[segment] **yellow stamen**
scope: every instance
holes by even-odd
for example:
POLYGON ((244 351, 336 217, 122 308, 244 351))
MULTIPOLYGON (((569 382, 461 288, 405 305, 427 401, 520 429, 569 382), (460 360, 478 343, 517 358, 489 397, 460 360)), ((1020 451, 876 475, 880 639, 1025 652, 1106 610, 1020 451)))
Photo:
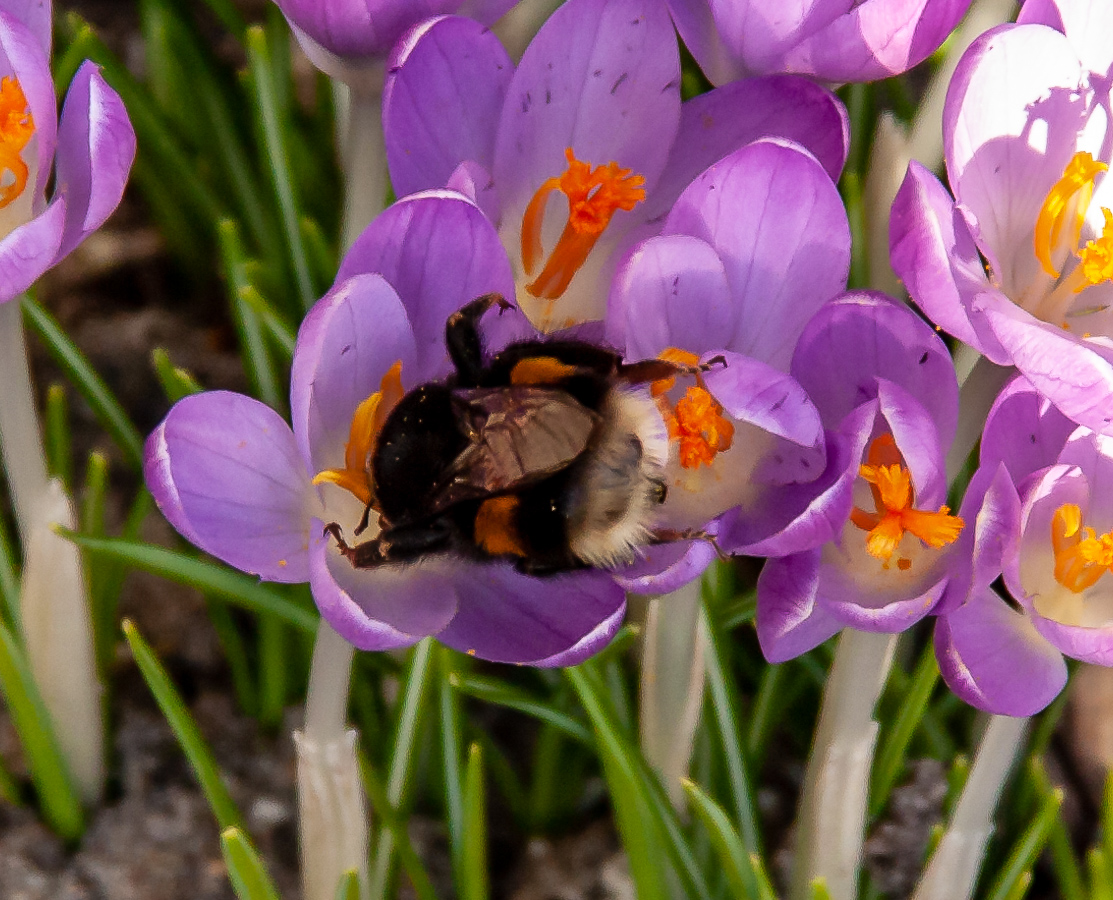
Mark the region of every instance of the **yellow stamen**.
POLYGON ((1094 190, 1094 178, 1109 167, 1105 164, 1094 160, 1088 152, 1080 151, 1073 156, 1059 181, 1051 188, 1040 210, 1034 229, 1034 244, 1035 254, 1045 272, 1053 278, 1059 278, 1060 270, 1056 268, 1052 258, 1054 251, 1065 246, 1073 250, 1077 247, 1086 213, 1094 190), (1069 222, 1072 230, 1069 236, 1064 237, 1063 228, 1069 222))
POLYGON ((343 469, 328 469, 316 474, 312 484, 332 483, 350 492, 365 505, 374 505, 374 486, 371 479, 370 464, 379 432, 388 415, 404 394, 400 378, 401 361, 397 361, 382 378, 379 391, 371 395, 359 404, 352 418, 348 440, 345 447, 345 465, 343 469))
POLYGON ((1079 291, 1091 285, 1096 285, 1113 278, 1113 212, 1103 207, 1104 225, 1101 237, 1091 241, 1079 252, 1079 267, 1086 282, 1076 289, 1079 291))
POLYGON ((5 207, 21 195, 28 181, 29 168, 20 155, 34 133, 35 127, 27 100, 17 79, 9 76, 0 80, 0 186, 0 208, 5 207), (7 180, 5 172, 10 172, 13 180, 10 184, 2 184, 7 180))
POLYGON ((595 167, 576 159, 571 148, 566 148, 568 169, 560 176, 546 180, 534 195, 524 212, 521 241, 523 266, 531 278, 540 266, 542 270, 526 288, 535 297, 553 299, 561 296, 618 209, 628 211, 645 198, 644 177, 622 168, 614 161, 595 167), (550 194, 559 190, 568 199, 568 217, 563 233, 542 267, 541 262, 544 252, 541 239, 545 210, 550 194))
POLYGON ((1113 568, 1113 531, 1098 536, 1093 528, 1082 526, 1081 510, 1074 504, 1064 504, 1055 511, 1051 525, 1051 538, 1055 561, 1054 575, 1057 581, 1073 592, 1080 593, 1095 584, 1105 573, 1113 568))
MULTIPOLYGON (((872 442, 867 455, 867 463, 860 466, 859 475, 871 486, 876 514, 854 507, 849 519, 856 527, 867 532, 866 547, 869 554, 883 561, 886 568, 906 532, 918 538, 928 547, 938 549, 956 540, 965 525, 962 519, 951 515, 948 507, 942 505, 936 513, 914 508, 914 494, 910 475, 891 434, 883 434, 872 442)), ((910 569, 913 562, 903 558, 898 561, 898 568, 903 571, 910 569)))

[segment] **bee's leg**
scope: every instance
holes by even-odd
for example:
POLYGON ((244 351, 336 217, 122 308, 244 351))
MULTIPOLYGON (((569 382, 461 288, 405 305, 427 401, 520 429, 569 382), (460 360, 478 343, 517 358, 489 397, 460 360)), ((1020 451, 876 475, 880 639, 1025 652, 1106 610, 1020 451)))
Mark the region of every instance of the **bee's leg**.
POLYGON ((733 556, 721 548, 717 542, 716 537, 701 529, 674 530, 670 529, 659 529, 654 531, 650 543, 655 544, 662 544, 688 540, 701 540, 710 544, 721 561, 729 561, 733 556))
POLYGON ((724 355, 718 355, 704 363, 693 365, 658 359, 645 360, 633 363, 619 365, 616 374, 619 378, 632 384, 641 384, 666 380, 682 375, 696 375, 718 366, 726 367, 727 363, 724 355))
POLYGON ((501 294, 491 292, 472 301, 450 316, 446 324, 445 340, 447 351, 456 370, 460 387, 477 387, 483 367, 483 349, 477 325, 481 316, 496 304, 501 309, 513 308, 501 294))
POLYGON ((324 533, 331 536, 336 540, 340 553, 347 558, 354 568, 370 568, 383 564, 388 561, 385 554, 385 548, 381 540, 375 539, 353 546, 348 545, 342 536, 339 524, 334 522, 325 526, 324 533))
POLYGON ((369 517, 373 508, 372 503, 368 503, 365 508, 359 522, 354 530, 354 534, 357 536, 361 535, 369 525, 369 517))

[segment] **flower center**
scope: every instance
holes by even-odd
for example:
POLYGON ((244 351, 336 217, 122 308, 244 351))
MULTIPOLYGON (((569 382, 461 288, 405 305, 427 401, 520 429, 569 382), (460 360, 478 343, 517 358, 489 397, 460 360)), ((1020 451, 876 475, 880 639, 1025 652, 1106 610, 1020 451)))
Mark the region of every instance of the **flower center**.
MULTIPOLYGON (((675 385, 675 377, 652 383, 651 392, 657 398, 668 429, 670 440, 679 441, 679 459, 681 468, 694 469, 702 465, 710 466, 718 453, 729 450, 733 442, 734 426, 723 414, 722 406, 716 402, 697 373, 697 384, 688 388, 684 396, 671 407, 665 394, 675 385)), ((699 357, 687 351, 670 348, 660 354, 660 359, 691 366, 699 365, 699 357)))
POLYGON ((401 361, 397 361, 382 378, 379 391, 372 394, 359 404, 352 418, 348 440, 345 446, 345 468, 323 470, 314 477, 313 484, 330 483, 335 484, 347 490, 368 507, 374 504, 374 486, 371 479, 370 465, 378 435, 388 415, 404 394, 400 378, 401 361))
POLYGON ((21 195, 26 186, 29 175, 28 167, 21 157, 21 153, 34 134, 35 127, 26 98, 17 79, 10 76, 0 80, 0 208, 5 207, 21 195))
MULTIPOLYGON (((882 561, 886 569, 905 533, 911 533, 929 547, 938 549, 956 540, 965 524, 960 517, 949 515, 949 507, 941 506, 937 512, 914 509, 914 493, 909 472, 892 435, 887 433, 873 440, 867 454, 867 463, 860 466, 859 476, 870 485, 876 509, 873 513, 854 507, 849 518, 855 526, 867 532, 866 547, 869 554, 882 561)), ((912 567, 912 560, 902 557, 897 560, 897 567, 904 572, 912 567)))
POLYGON ((1113 531, 1098 536, 1091 527, 1083 527, 1080 508, 1074 504, 1064 504, 1056 510, 1051 522, 1051 537, 1055 560, 1054 575, 1057 581, 1075 593, 1080 593, 1096 583, 1113 565, 1113 531))
POLYGON ((527 276, 534 279, 525 288, 534 297, 552 299, 560 297, 585 261, 598 238, 608 226, 614 213, 620 209, 628 211, 645 198, 644 177, 622 168, 614 161, 595 167, 576 159, 571 148, 566 148, 568 168, 563 175, 546 180, 533 196, 524 213, 521 240, 523 263, 527 276), (558 241, 545 259, 541 238, 547 202, 552 191, 560 191, 568 200, 567 222, 558 241))

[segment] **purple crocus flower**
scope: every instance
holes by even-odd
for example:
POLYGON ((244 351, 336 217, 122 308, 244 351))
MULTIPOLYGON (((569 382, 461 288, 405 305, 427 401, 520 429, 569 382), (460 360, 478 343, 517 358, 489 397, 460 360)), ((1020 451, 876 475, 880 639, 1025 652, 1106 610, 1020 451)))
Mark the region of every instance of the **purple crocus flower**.
POLYGON ((913 162, 894 203, 890 227, 893 266, 916 302, 935 322, 998 364, 1015 366, 1071 420, 1101 432, 1113 421, 1113 265, 1113 181, 1105 173, 1113 153, 1113 132, 1109 130, 1113 16, 1111 5, 1065 0, 1025 5, 1020 24, 1001 26, 976 39, 958 65, 946 99, 944 126, 947 174, 954 198, 932 174, 913 162), (1054 21, 1063 31, 1027 20, 1054 21))
POLYGON ((1113 543, 1113 439, 1072 423, 1022 376, 1007 385, 989 414, 981 447, 980 464, 963 505, 964 516, 975 517, 975 528, 969 536, 971 570, 956 592, 942 602, 934 644, 943 677, 955 693, 974 706, 998 714, 1025 716, 1038 712, 1057 696, 1068 680, 1063 655, 1102 665, 1113 665, 1113 579, 1109 578, 1113 543), (1007 602, 992 586, 1002 572, 1012 602, 1007 602))
POLYGON ((767 542, 769 558, 758 581, 757 632, 766 659, 778 663, 807 651, 848 625, 863 631, 898 632, 927 615, 940 600, 951 576, 955 544, 964 524, 944 506, 947 487, 943 458, 956 429, 958 390, 951 359, 942 341, 921 319, 885 295, 864 292, 845 295, 824 307, 808 324, 796 348, 791 370, 817 406, 829 435, 828 470, 812 489, 812 498, 795 529, 808 525, 817 534, 830 534, 822 545, 796 553, 790 541, 776 538, 767 542))
MULTIPOLYGON (((573 664, 608 642, 624 615, 624 595, 611 576, 597 570, 538 580, 518 573, 511 565, 436 558, 407 567, 354 568, 322 534, 324 523, 336 522, 350 535, 364 512, 366 418, 389 396, 445 374, 449 367, 442 339, 447 316, 479 295, 513 289, 509 265, 493 227, 473 204, 452 192, 430 192, 405 199, 389 208, 370 225, 345 259, 338 283, 311 309, 298 334, 291 379, 292 428, 271 408, 240 394, 210 391, 180 400, 146 442, 146 480, 164 514, 186 538, 227 563, 271 582, 309 582, 320 613, 340 635, 362 650, 405 646, 431 634, 449 646, 485 659, 541 665, 573 664)), ((520 317, 510 313, 494 319, 499 323, 520 317)))
POLYGON ((514 5, 517 0, 275 0, 305 52, 315 66, 331 76, 345 78, 355 72, 378 66, 390 49, 406 30, 427 17, 456 13, 489 25, 514 5))
POLYGON ((657 233, 670 207, 692 179, 714 162, 756 138, 774 134, 798 141, 818 158, 831 177, 837 178, 845 159, 848 133, 845 111, 829 91, 801 78, 752 79, 680 104, 680 61, 675 33, 660 0, 568 0, 548 19, 515 67, 496 37, 473 21, 450 17, 423 23, 402 39, 390 58, 383 100, 383 120, 392 181, 397 194, 448 185, 472 197, 497 226, 514 268, 518 304, 544 332, 602 317, 616 261, 638 240, 657 233))
POLYGON ((812 76, 830 82, 862 82, 882 79, 904 72, 935 51, 964 15, 971 0, 801 0, 792 4, 770 3, 759 0, 668 0, 669 7, 683 40, 708 78, 719 85, 744 77, 786 72, 812 76))
POLYGON ((0 302, 9 300, 26 290, 48 269, 78 246, 89 233, 101 225, 119 203, 135 153, 135 135, 120 98, 105 82, 94 63, 84 62, 70 85, 59 121, 50 65, 51 24, 49 3, 7 2, 0 4, 0 194, 0 302), (54 195, 48 202, 45 193, 53 175, 54 195))
MULTIPOLYGON (((674 440, 668 496, 663 511, 673 529, 702 527, 711 519, 721 548, 761 556, 769 539, 785 530, 803 511, 801 484, 814 481, 824 471, 825 441, 819 415, 799 383, 787 373, 793 349, 808 320, 825 302, 845 289, 850 257, 850 237, 846 211, 826 169, 799 145, 766 138, 745 146, 712 166, 685 189, 663 223, 662 233, 637 244, 617 271, 607 310, 607 339, 632 360, 681 353, 706 361, 722 355, 727 365, 709 370, 697 385, 678 385, 661 398, 674 440)), ((681 582, 711 560, 708 545, 697 542, 667 575, 681 582)), ((682 547, 651 548, 649 562, 678 557, 682 547)), ((638 590, 675 588, 672 580, 636 583, 638 590)), ((780 539, 815 542, 806 526, 780 539)))

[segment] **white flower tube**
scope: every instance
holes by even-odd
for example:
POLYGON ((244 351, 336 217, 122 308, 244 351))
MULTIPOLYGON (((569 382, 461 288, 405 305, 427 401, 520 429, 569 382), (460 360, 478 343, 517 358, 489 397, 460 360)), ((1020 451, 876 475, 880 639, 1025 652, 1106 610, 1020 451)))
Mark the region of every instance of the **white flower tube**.
POLYGON ((368 898, 368 818, 356 753, 357 732, 345 726, 353 648, 322 620, 319 626, 311 664, 305 730, 294 734, 297 769, 297 785, 303 893, 304 900, 333 900, 340 879, 348 871, 355 870, 359 875, 361 897, 368 898))

